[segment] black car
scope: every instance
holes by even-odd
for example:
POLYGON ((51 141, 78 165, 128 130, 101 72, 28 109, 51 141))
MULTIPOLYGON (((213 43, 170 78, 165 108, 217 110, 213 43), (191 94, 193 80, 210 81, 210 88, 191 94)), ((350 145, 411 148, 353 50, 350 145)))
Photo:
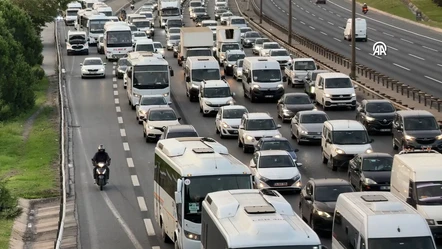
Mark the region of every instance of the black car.
POLYGON ((304 93, 286 93, 278 100, 277 105, 278 117, 282 119, 283 122, 291 120, 297 112, 302 111, 308 110, 312 110, 316 109, 312 101, 308 95, 304 93))
POLYGON ((302 163, 299 163, 297 157, 296 152, 300 151, 299 150, 292 147, 290 143, 286 138, 264 137, 265 138, 261 138, 255 146, 255 153, 256 151, 267 150, 284 150, 288 152, 298 167, 302 167, 302 163))
POLYGON ((163 139, 175 138, 186 137, 199 137, 199 136, 195 128, 191 125, 170 125, 165 128, 165 129, 162 136, 161 135, 160 140, 163 139))
POLYGON ((392 122, 396 113, 396 110, 392 103, 388 100, 378 99, 371 99, 369 100, 363 100, 360 105, 357 109, 356 120, 362 123, 366 128, 368 132, 392 133, 392 122))
POLYGON ((219 10, 215 11, 215 20, 218 21, 219 21, 222 14, 226 12, 230 12, 229 11, 228 9, 217 9, 219 10))
POLYGON ((324 70, 315 70, 313 71, 309 71, 306 76, 303 80, 304 84, 304 92, 308 94, 311 98, 315 98, 316 94, 315 93, 315 86, 316 76, 321 73, 327 73, 330 71, 324 70))
POLYGON ((195 18, 196 26, 199 27, 201 26, 201 22, 205 20, 211 20, 210 14, 209 16, 206 12, 206 14, 197 15, 195 18))
POLYGON ((354 190, 350 184, 344 180, 336 178, 332 178, 328 179, 313 179, 309 180, 300 193, 300 200, 299 204, 300 214, 303 220, 309 224, 313 230, 320 231, 331 232, 335 207, 338 197, 341 193, 354 192, 354 190))
POLYGON ((390 180, 393 161, 393 157, 389 154, 385 153, 366 153, 364 154, 360 154, 354 157, 349 163, 349 168, 348 173, 349 181, 353 187, 354 186, 356 190, 361 191, 390 191, 390 180))
POLYGON ((119 60, 118 58, 117 66, 115 72, 117 78, 119 79, 123 79, 124 73, 126 72, 127 64, 127 58, 120 58, 119 60))
POLYGON ((245 33, 241 40, 242 44, 243 47, 248 48, 252 47, 254 43, 257 38, 262 38, 261 34, 259 32, 253 31, 249 31, 245 33))

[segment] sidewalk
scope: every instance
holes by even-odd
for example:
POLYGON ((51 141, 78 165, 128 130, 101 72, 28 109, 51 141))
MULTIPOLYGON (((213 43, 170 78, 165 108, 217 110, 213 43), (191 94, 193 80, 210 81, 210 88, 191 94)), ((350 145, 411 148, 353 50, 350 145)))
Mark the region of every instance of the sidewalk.
MULTIPOLYGON (((423 102, 423 96, 421 103, 418 102, 417 91, 413 91, 416 96, 415 100, 412 99, 413 94, 410 88, 405 85, 401 87, 399 86, 383 86, 382 82, 377 83, 358 72, 357 78, 357 82, 378 93, 380 93, 385 96, 389 96, 392 101, 405 105, 412 109, 427 110, 434 114, 437 120, 442 120, 442 113, 437 111, 437 103, 433 103, 433 108, 429 109, 429 100, 426 106, 423 102), (406 92, 408 88, 410 91, 409 98, 405 95, 401 95, 401 91, 406 92)), ((350 69, 340 65, 306 47, 301 45, 292 38, 292 47, 309 55, 317 61, 330 67, 335 71, 344 73, 348 75, 350 74, 350 69)), ((238 5, 244 15, 246 15, 258 25, 259 25, 259 15, 253 11, 252 3, 250 3, 250 10, 247 10, 248 0, 233 0, 229 2, 229 6, 233 13, 237 15, 241 15, 236 4, 238 5)), ((274 36, 286 41, 288 40, 288 34, 279 30, 263 20, 262 24, 260 24, 260 27, 274 35, 274 36)), ((365 95, 367 94, 360 88, 357 89, 365 95)), ((367 96, 367 98, 375 98, 372 96, 367 96)), ((442 102, 441 104, 441 111, 442 109, 442 102)))

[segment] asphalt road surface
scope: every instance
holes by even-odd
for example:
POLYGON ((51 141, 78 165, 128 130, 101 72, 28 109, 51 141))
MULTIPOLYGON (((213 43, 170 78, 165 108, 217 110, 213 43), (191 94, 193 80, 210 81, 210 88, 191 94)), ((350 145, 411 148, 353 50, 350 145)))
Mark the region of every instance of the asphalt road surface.
MULTIPOLYGON (((356 5, 357 17, 367 19, 367 28, 368 42, 357 42, 356 46, 357 62, 402 82, 438 97, 442 99, 442 33, 403 21, 375 12, 368 12, 365 16, 361 11, 361 5, 356 5), (387 56, 372 56, 374 42, 384 42, 387 46, 387 56)), ((343 34, 347 19, 351 17, 351 3, 346 0, 339 0, 327 1, 327 4, 315 4, 315 0, 292 1, 292 12, 293 18, 292 27, 293 31, 302 35, 351 59, 351 42, 343 39, 343 34)), ((263 2, 264 13, 278 23, 287 27, 289 17, 288 10, 289 0, 269 0, 263 2)), ((252 0, 259 6, 260 0, 252 0)))
MULTIPOLYGON (((106 64, 106 79, 80 79, 80 64, 86 56, 64 56, 68 92, 73 119, 74 137, 74 153, 75 181, 80 229, 80 241, 83 248, 107 248, 111 249, 134 248, 170 249, 174 246, 160 242, 160 232, 153 217, 153 184, 154 144, 146 144, 142 134, 142 126, 136 121, 135 114, 128 104, 126 92, 122 85, 122 80, 116 80, 112 72, 115 68, 112 62, 106 64), (99 144, 104 144, 112 159, 110 182, 101 193, 93 183, 91 160, 99 144)), ((215 138, 227 147, 232 154, 247 165, 251 158, 251 154, 245 154, 238 148, 236 139, 221 140, 215 133, 214 117, 202 117, 198 109, 198 104, 189 102, 185 94, 184 78, 182 69, 170 52, 166 52, 166 59, 175 71, 171 84, 173 107, 179 112, 185 123, 194 125, 200 135, 215 138)), ((323 164, 319 155, 320 149, 317 145, 307 146, 298 146, 293 142, 294 146, 300 150, 298 155, 304 166, 300 169, 304 182, 311 178, 346 178, 346 172, 333 172, 323 164)), ((246 106, 251 112, 270 112, 276 121, 276 103, 251 103, 243 97, 241 84, 228 77, 231 88, 236 94, 235 99, 238 104, 246 106)), ((376 136, 373 145, 375 151, 393 153, 390 136, 376 136)), ((330 119, 354 119, 356 112, 348 110, 328 111, 330 119)), ((297 212, 299 199, 297 195, 284 195, 297 212)), ((155 40, 165 43, 165 31, 156 27, 155 40)), ((285 137, 290 138, 289 124, 284 124, 280 131, 285 137)), ((115 10, 126 2, 117 0, 109 4, 115 10)), ((187 27, 192 25, 186 8, 184 15, 187 27)), ((325 237, 321 239, 325 245, 331 248, 330 238, 325 237)), ((68 27, 62 26, 59 31, 62 35, 67 33, 68 27)), ((89 56, 103 56, 97 54, 93 46, 89 56)), ((209 13, 213 14, 213 3, 209 3, 209 13)), ((301 90, 287 88, 288 92, 301 90)), ((246 49, 247 54, 251 56, 251 49, 246 49)), ((135 8, 141 7, 139 2, 135 8)), ((358 96, 359 101, 364 97, 358 96)))

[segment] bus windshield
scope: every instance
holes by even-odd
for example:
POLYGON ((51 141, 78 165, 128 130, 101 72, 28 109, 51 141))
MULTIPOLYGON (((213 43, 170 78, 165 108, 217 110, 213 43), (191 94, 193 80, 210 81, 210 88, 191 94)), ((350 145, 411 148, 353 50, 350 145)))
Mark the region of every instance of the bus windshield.
POLYGON ((201 224, 201 217, 202 203, 207 194, 213 192, 226 190, 241 189, 251 189, 251 179, 250 175, 243 174, 245 175, 215 175, 196 177, 187 178, 183 181, 185 182, 184 195, 184 219, 194 223, 201 224))
POLYGON ((167 65, 148 65, 144 66, 134 66, 134 72, 133 87, 139 89, 163 89, 169 87, 169 71, 167 65))
POLYGON ((107 34, 106 45, 109 47, 132 47, 132 35, 131 31, 127 30, 128 31, 113 31, 107 32, 107 34))
POLYGON ((161 16, 179 16, 181 14, 179 9, 177 8, 166 8, 161 10, 161 16))
POLYGON ((92 33, 103 33, 104 31, 104 27, 105 23, 109 21, 110 20, 90 20, 89 25, 89 31, 92 33))
POLYGON ((434 249, 433 238, 429 237, 413 237, 391 238, 378 238, 368 239, 368 249, 394 249, 415 248, 434 249))

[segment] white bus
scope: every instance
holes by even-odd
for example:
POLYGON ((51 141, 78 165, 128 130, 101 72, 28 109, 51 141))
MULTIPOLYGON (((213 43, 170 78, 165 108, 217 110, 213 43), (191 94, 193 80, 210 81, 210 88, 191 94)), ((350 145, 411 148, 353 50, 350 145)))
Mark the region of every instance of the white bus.
POLYGON ((163 95, 169 103, 170 101, 170 77, 173 76, 173 70, 171 70, 167 61, 160 55, 155 53, 143 51, 132 52, 127 55, 127 66, 126 73, 124 77, 125 84, 126 86, 128 99, 134 109, 139 100, 140 97, 146 95, 163 95))
POLYGON ((104 7, 100 7, 93 11, 98 14, 102 14, 106 16, 113 16, 113 11, 111 7, 107 6, 102 6, 104 7))
POLYGON ((208 194, 202 204, 201 241, 201 249, 311 249, 325 249, 318 236, 294 211, 290 203, 280 194, 276 191, 270 190, 262 190, 242 189, 240 190, 221 191, 208 194))
POLYGON ((83 7, 84 8, 93 8, 93 5, 98 2, 100 1, 98 0, 84 0, 82 1, 83 7))
POLYGON ((87 12, 83 12, 78 14, 77 17, 77 30, 80 31, 85 31, 88 36, 89 40, 89 44, 96 44, 98 40, 99 36, 104 34, 104 27, 107 22, 111 21, 112 20, 108 17, 102 14, 97 14, 89 11, 87 12))
POLYGON ((249 168, 229 153, 227 148, 211 138, 186 137, 180 138, 160 140, 155 149, 154 184, 154 200, 155 218, 162 230, 164 241, 168 242, 172 241, 176 244, 175 248, 188 249, 201 249, 200 241, 202 202, 208 193, 225 190, 240 189, 252 189, 252 177, 249 168))
POLYGON ((131 29, 127 23, 123 22, 107 22, 104 27, 104 49, 105 55, 107 60, 115 60, 123 57, 128 53, 133 52, 132 41, 132 34, 131 29))

